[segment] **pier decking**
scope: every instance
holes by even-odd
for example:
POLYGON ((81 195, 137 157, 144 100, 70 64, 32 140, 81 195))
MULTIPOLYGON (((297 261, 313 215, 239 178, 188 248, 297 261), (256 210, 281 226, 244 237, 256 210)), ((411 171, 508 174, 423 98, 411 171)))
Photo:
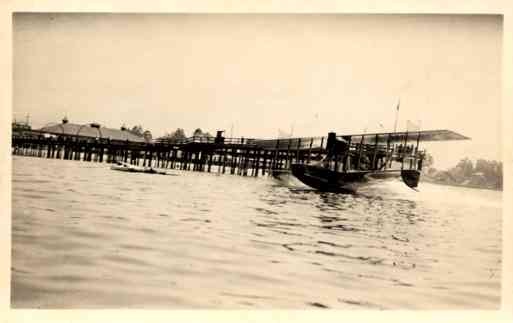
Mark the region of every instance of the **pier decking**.
POLYGON ((100 162, 113 163, 117 161, 121 161, 140 166, 171 169, 226 173, 244 176, 256 176, 269 174, 274 170, 287 170, 291 163, 307 163, 313 159, 320 160, 326 153, 326 137, 320 137, 277 139, 264 140, 245 138, 225 138, 219 134, 215 137, 191 137, 174 142, 163 140, 148 143, 114 140, 102 138, 88 138, 80 136, 60 135, 47 136, 42 132, 34 130, 29 133, 19 134, 13 134, 12 141, 12 154, 15 155, 92 162, 100 162))
POLYGON ((17 155, 91 162, 104 162, 111 163, 120 161, 138 166, 210 172, 227 173, 245 176, 259 176, 289 170, 291 164, 303 164, 322 159, 329 154, 334 162, 334 170, 341 163, 345 172, 349 163, 356 170, 379 170, 384 171, 391 167, 394 162, 398 162, 401 170, 405 167, 412 169, 422 160, 425 153, 419 150, 419 141, 428 141, 467 140, 469 138, 449 130, 436 130, 348 135, 337 136, 335 132, 330 132, 327 137, 312 137, 277 139, 226 138, 222 136, 223 131, 218 131, 216 137, 198 136, 179 140, 161 139, 150 142, 135 141, 97 137, 89 137, 71 134, 49 133, 39 130, 13 131, 12 142, 12 154, 17 155), (417 145, 407 145, 411 140, 417 145))

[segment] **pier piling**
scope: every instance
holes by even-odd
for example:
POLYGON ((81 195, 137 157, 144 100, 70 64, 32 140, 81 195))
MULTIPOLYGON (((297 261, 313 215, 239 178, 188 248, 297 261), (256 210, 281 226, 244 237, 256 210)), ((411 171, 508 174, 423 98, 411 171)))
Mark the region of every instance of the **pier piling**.
POLYGON ((54 159, 72 160, 85 162, 110 163, 121 161, 140 166, 184 170, 190 170, 198 172, 212 172, 235 175, 256 177, 271 174, 273 170, 281 170, 288 169, 292 163, 307 163, 325 153, 326 149, 322 147, 325 138, 320 138, 320 146, 314 144, 319 142, 318 138, 300 138, 260 140, 244 138, 224 138, 219 131, 215 138, 202 138, 194 137, 175 142, 160 141, 149 143, 110 140, 106 138, 96 138, 55 134, 48 136, 33 130, 29 135, 12 135, 12 154, 15 155, 54 159))

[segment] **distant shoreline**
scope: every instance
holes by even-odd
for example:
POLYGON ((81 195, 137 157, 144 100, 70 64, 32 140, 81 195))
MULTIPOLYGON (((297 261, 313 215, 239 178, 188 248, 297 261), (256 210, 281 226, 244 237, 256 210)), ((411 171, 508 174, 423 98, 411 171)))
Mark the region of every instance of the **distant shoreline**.
POLYGON ((473 185, 464 184, 456 183, 451 183, 435 179, 426 174, 421 175, 421 182, 425 182, 435 184, 441 185, 445 186, 460 187, 475 189, 482 189, 501 192, 504 190, 499 188, 489 186, 473 185))

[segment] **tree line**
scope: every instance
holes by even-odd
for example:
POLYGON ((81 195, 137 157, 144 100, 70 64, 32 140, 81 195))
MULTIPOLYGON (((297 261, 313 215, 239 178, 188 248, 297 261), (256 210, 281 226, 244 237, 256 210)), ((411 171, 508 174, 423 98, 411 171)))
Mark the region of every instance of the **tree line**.
MULTIPOLYGON (((167 140, 174 141, 182 140, 187 138, 187 134, 183 128, 177 128, 175 131, 169 132, 165 134, 162 138, 167 140)), ((196 128, 192 134, 193 137, 202 137, 213 138, 213 136, 208 132, 203 132, 200 128, 196 128)))
POLYGON ((467 157, 460 160, 457 165, 447 170, 438 170, 428 166, 426 173, 428 180, 443 184, 464 186, 482 188, 502 190, 503 186, 503 166, 502 162, 493 160, 477 159, 475 162, 467 157))
MULTIPOLYGON (((167 132, 160 138, 165 140, 174 141, 179 141, 187 138, 187 134, 183 128, 178 128, 171 132, 167 132)), ((126 129, 133 134, 139 136, 143 136, 145 131, 141 125, 136 125, 131 128, 126 129)), ((213 136, 209 132, 205 132, 200 128, 198 128, 193 131, 192 136, 195 137, 205 137, 212 138, 213 136)))

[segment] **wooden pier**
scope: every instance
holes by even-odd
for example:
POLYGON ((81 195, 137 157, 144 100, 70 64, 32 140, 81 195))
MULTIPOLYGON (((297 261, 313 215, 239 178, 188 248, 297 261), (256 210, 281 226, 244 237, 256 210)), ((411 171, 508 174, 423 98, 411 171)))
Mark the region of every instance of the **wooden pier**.
POLYGON ((428 130, 412 132, 399 132, 344 135, 338 136, 333 132, 328 133, 328 137, 318 137, 275 139, 224 138, 223 131, 218 131, 216 137, 199 136, 176 140, 162 139, 151 142, 136 141, 118 139, 102 138, 100 130, 97 137, 65 133, 49 133, 41 130, 13 129, 12 142, 12 155, 93 162, 104 162, 108 163, 123 162, 138 166, 204 172, 214 172, 245 176, 253 176, 278 174, 289 171, 292 164, 307 164, 313 161, 323 161, 330 168, 339 172, 360 171, 386 171, 397 166, 399 170, 408 169, 422 169, 422 161, 426 151, 419 151, 419 141, 469 140, 469 138, 449 130, 428 130))
POLYGON ((204 172, 215 172, 246 176, 270 175, 274 172, 282 172, 288 170, 292 163, 307 163, 314 160, 320 160, 327 154, 327 137, 318 137, 262 140, 243 138, 223 138, 222 132, 218 132, 216 137, 192 137, 175 142, 163 141, 147 143, 124 141, 68 135, 54 135, 50 136, 35 130, 21 134, 12 134, 12 155, 92 162, 98 162, 113 163, 118 161, 146 167, 204 172))

